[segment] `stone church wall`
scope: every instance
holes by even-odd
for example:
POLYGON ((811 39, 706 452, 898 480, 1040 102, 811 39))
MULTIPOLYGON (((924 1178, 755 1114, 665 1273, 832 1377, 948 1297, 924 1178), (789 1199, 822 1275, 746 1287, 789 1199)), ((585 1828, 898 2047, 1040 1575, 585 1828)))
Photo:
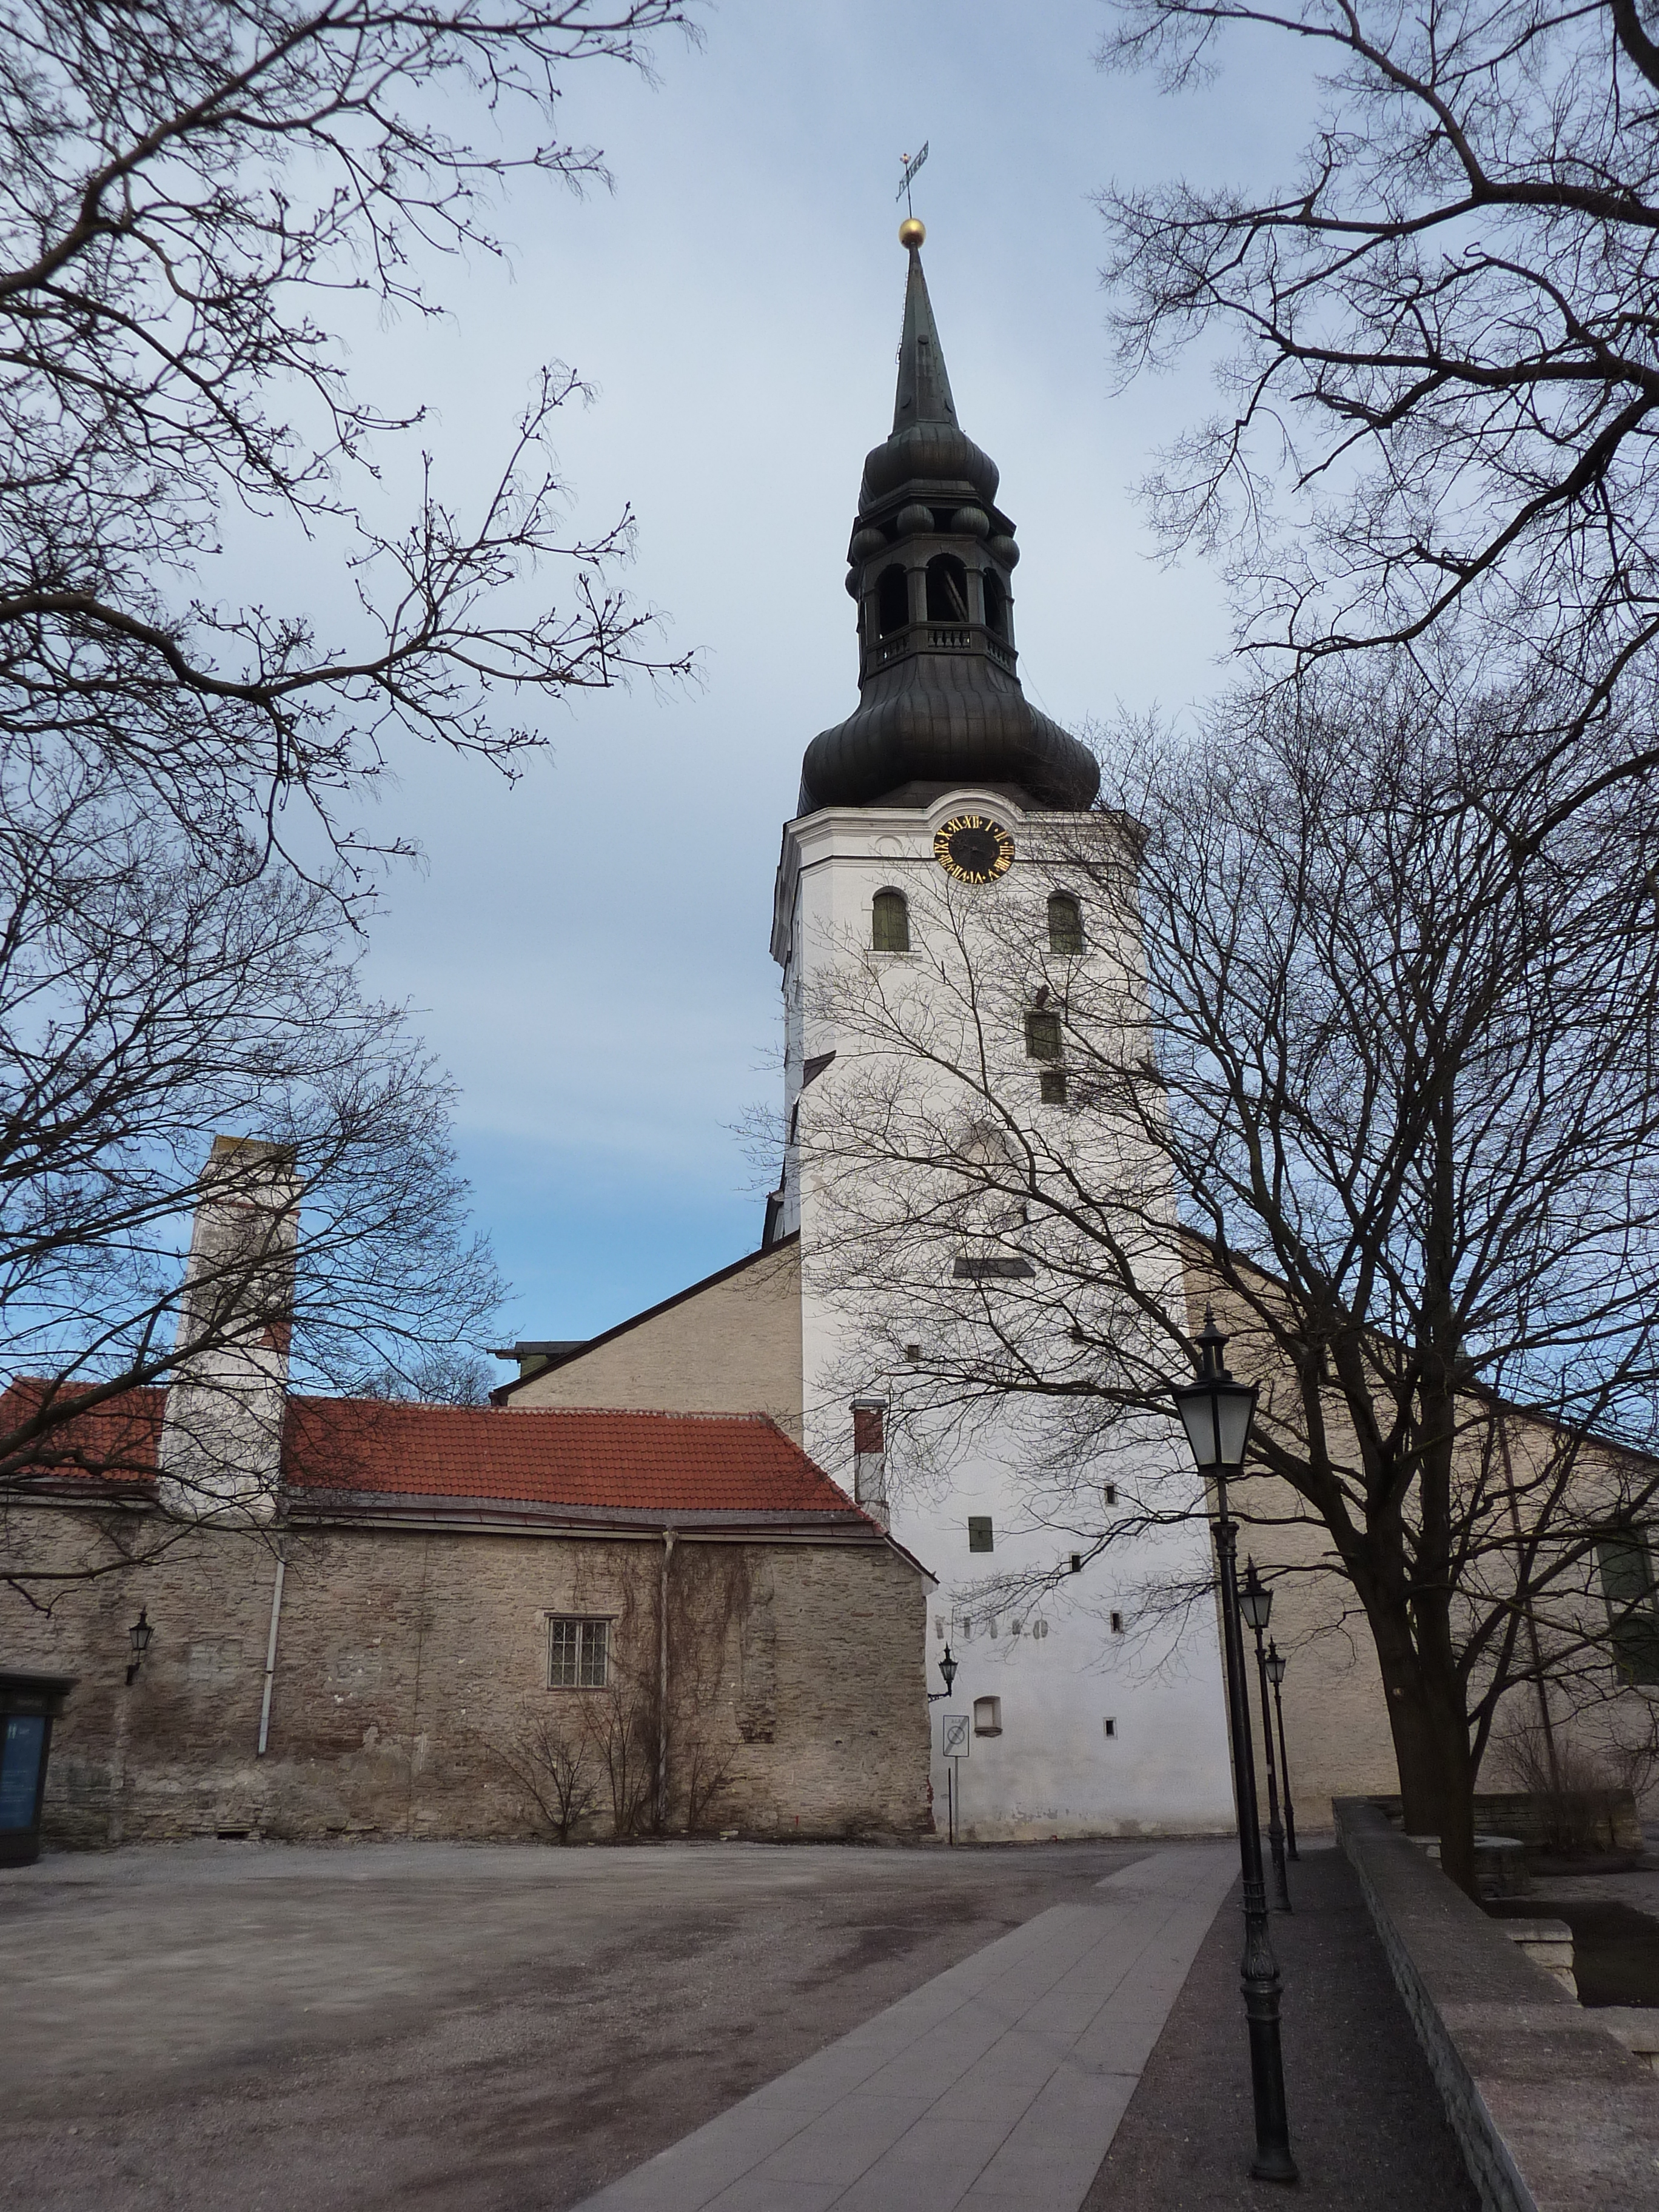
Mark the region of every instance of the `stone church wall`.
MULTIPOLYGON (((662 1542, 365 1529, 289 1533, 267 1756, 256 1756, 276 1555, 257 1535, 188 1529, 160 1564, 67 1587, 46 1617, 11 1590, 0 1591, 0 1664, 79 1677, 54 1739, 45 1830, 49 1843, 85 1847, 232 1830, 292 1838, 347 1835, 517 1838, 539 1832, 530 1806, 498 1759, 547 1717, 568 1735, 586 1713, 591 1747, 633 1717, 635 1785, 654 1764, 662 1542), (548 1688, 548 1615, 606 1615, 614 1622, 612 1684, 605 1692, 548 1688), (125 1685, 129 1628, 143 1602, 155 1634, 136 1681, 125 1685)), ((699 1808, 703 1826, 782 1837, 915 1834, 926 1828, 928 1732, 922 1689, 925 1583, 896 1552, 872 1545, 702 1543, 681 1535, 669 1568, 669 1827, 685 1828, 688 1790, 726 1778, 699 1808)), ((44 1508, 16 1515, 12 1531, 40 1563, 115 1557, 87 1513, 44 1508)), ((579 1834, 613 1832, 604 1756, 589 1748, 599 1802, 579 1834)))
POLYGON ((712 1281, 647 1317, 618 1329, 591 1350, 514 1388, 508 1401, 514 1408, 550 1406, 706 1413, 764 1413, 798 1443, 802 1437, 802 1346, 799 1248, 793 1242, 712 1281))

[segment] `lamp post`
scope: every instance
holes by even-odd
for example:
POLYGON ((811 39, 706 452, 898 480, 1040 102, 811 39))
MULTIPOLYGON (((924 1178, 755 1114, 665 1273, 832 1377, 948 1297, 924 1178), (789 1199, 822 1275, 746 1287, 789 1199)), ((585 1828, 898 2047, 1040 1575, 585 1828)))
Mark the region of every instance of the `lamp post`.
POLYGON ((1196 1378, 1171 1388, 1200 1474, 1215 1482, 1218 1504, 1215 1538, 1218 1559, 1226 1682, 1244 1905, 1245 1937, 1241 1977, 1249 2038, 1257 2148, 1250 2171, 1258 2178, 1290 2183, 1299 2178, 1289 2146, 1279 2022, 1280 1979, 1268 1934, 1236 1571, 1237 1526, 1227 1515, 1226 1479, 1241 1471, 1258 1391, 1233 1379, 1221 1359, 1226 1340, 1206 1310, 1196 1378))
MULTIPOLYGON (((939 1702, 950 1697, 958 1668, 948 1642, 938 1668, 945 1686, 943 1692, 927 1694, 927 1703, 939 1702)), ((956 1762, 947 1752, 947 1827, 950 1844, 955 1846, 956 1809, 954 1784, 956 1762)))
POLYGON ((1280 1759, 1279 1764, 1284 1791, 1285 1822, 1289 1858, 1296 1862, 1299 1856, 1297 1847, 1280 1691, 1287 1664, 1285 1657, 1278 1653, 1275 1643, 1270 1641, 1267 1662, 1267 1677, 1273 1686, 1274 1707, 1277 1715, 1280 1759))
POLYGON ((127 1667, 125 1678, 128 1686, 131 1685, 139 1670, 154 1632, 147 1619, 147 1611, 142 1605, 138 1620, 129 1631, 132 1657, 127 1667))
POLYGON ((1270 1617, 1273 1593, 1260 1579, 1252 1559, 1247 1561, 1247 1576, 1240 1601, 1243 1616, 1254 1632, 1264 1735, 1265 1761, 1268 1790, 1270 1852, 1280 1910, 1291 1911, 1285 1860, 1285 1837, 1279 1814, 1273 1734, 1263 1636, 1270 1617))

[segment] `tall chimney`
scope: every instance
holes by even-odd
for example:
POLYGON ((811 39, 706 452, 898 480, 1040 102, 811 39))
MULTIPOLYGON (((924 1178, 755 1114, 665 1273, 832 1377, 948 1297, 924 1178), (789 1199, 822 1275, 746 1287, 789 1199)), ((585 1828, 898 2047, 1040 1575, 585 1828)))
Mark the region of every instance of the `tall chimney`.
POLYGON ((299 1184, 290 1146, 216 1135, 200 1177, 176 1340, 179 1357, 167 1395, 161 1446, 161 1498, 167 1510, 183 1517, 268 1521, 276 1507, 293 1302, 299 1184))
POLYGON ((886 1466, 884 1430, 887 1401, 882 1397, 861 1396, 852 1401, 854 1431, 854 1499, 885 1529, 890 1523, 885 1485, 886 1466))

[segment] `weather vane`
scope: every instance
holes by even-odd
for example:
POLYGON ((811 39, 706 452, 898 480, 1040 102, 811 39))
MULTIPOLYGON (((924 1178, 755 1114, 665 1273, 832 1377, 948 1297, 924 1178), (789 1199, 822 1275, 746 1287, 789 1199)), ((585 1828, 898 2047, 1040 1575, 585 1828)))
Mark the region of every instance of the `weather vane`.
POLYGON ((914 209, 911 204, 911 187, 915 178, 927 159, 929 144, 925 141, 919 152, 913 157, 908 154, 902 155, 903 170, 902 182, 895 199, 902 198, 906 202, 908 216, 914 216, 914 209))

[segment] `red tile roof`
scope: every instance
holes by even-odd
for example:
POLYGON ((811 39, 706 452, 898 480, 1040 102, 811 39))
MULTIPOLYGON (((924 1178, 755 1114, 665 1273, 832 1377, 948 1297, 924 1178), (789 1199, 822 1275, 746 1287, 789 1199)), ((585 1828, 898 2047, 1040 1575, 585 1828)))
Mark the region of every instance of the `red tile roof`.
MULTIPOLYGON (((129 1389, 67 1419, 45 1423, 32 1442, 6 1453, 7 1460, 46 1480, 101 1479, 128 1483, 152 1483, 157 1468, 166 1393, 157 1387, 129 1389)), ((0 1443, 88 1395, 93 1385, 54 1384, 35 1378, 18 1378, 0 1395, 0 1443)))
POLYGON ((563 1408, 454 1407, 339 1398, 297 1398, 290 1401, 284 1460, 289 1490, 484 1499, 671 1516, 678 1510, 863 1516, 839 1487, 769 1419, 760 1414, 702 1414, 563 1408))
MULTIPOLYGON (((414 1509, 417 1501, 443 1501, 452 1512, 471 1505, 532 1509, 538 1518, 672 1520, 677 1514, 826 1525, 875 1534, 875 1523, 766 1416, 555 1408, 459 1407, 363 1399, 296 1396, 288 1401, 283 1474, 291 1507, 323 1511, 414 1509)), ((152 1487, 158 1467, 166 1392, 135 1389, 42 1434, 36 1454, 17 1455, 46 1488, 100 1478, 152 1487)), ((0 1397, 0 1439, 46 1409, 53 1386, 33 1378, 16 1381, 0 1397)), ((58 1397, 85 1395, 82 1386, 59 1386, 58 1397)))

